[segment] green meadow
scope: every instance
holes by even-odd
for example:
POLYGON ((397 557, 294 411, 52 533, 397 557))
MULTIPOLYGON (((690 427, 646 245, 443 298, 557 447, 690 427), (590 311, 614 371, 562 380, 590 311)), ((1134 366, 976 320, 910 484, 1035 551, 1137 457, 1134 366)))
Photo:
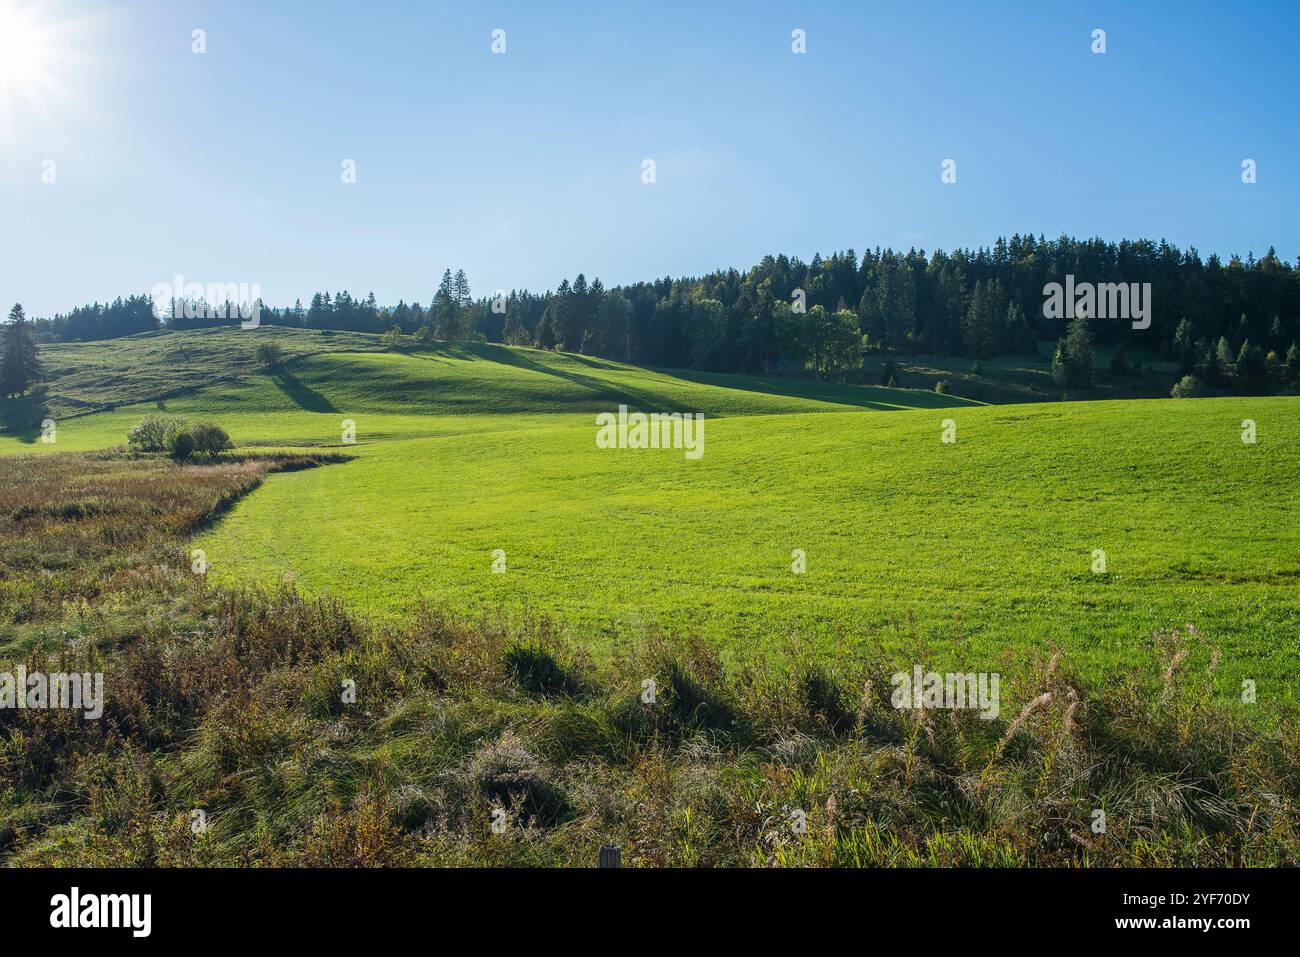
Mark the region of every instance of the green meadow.
MULTIPOLYGON (((1262 697, 1292 700, 1300 652, 1299 421, 1295 397, 988 405, 925 391, 648 370, 603 360, 486 344, 385 353, 331 351, 323 339, 304 343, 282 370, 224 377, 217 359, 163 383, 167 397, 58 420, 57 443, 45 445, 31 426, 0 435, 3 452, 78 451, 118 445, 140 416, 157 408, 223 425, 239 446, 338 448, 353 457, 340 465, 274 475, 198 538, 217 583, 292 581, 307 594, 325 591, 377 620, 398 620, 425 604, 461 615, 544 615, 595 653, 610 653, 649 630, 701 637, 736 658, 812 649, 832 655, 926 646, 939 659, 1012 672, 1059 649, 1081 672, 1099 680, 1123 672, 1161 630, 1195 628, 1191 665, 1203 667, 1219 648, 1218 682, 1226 692, 1253 678, 1262 697), (705 455, 690 461, 680 449, 599 449, 594 416, 622 404, 641 410, 705 413, 705 455), (1256 443, 1242 442, 1242 420, 1256 422, 1256 443), (344 442, 345 419, 355 425, 355 444, 344 442), (1094 571, 1097 549, 1105 551, 1105 572, 1094 571), (940 441, 947 419, 957 440, 940 441), (797 549, 807 568, 793 571, 797 549)), ((253 336, 210 332, 183 334, 227 357, 253 336)), ((64 346, 68 384, 77 382, 76 348, 64 346)), ((56 381, 49 402, 68 404, 56 381)), ((150 377, 170 376, 164 361, 150 377)))

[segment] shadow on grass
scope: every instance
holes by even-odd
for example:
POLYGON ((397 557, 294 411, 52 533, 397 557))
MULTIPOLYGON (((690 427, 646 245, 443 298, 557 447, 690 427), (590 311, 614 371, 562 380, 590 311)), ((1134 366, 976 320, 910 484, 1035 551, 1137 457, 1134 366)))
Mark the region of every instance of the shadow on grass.
MULTIPOLYGON (((817 401, 880 411, 904 409, 935 409, 985 405, 979 400, 921 390, 821 382, 797 377, 739 375, 676 369, 643 367, 569 353, 559 353, 567 360, 595 370, 620 372, 642 370, 680 381, 727 390, 817 401)), ((598 377, 541 363, 531 358, 530 351, 491 343, 443 343, 424 347, 408 354, 429 361, 452 359, 493 362, 547 375, 567 381, 587 391, 593 401, 628 404, 632 408, 648 411, 656 410, 663 403, 650 392, 634 390, 598 377)))
POLYGON ((35 443, 41 434, 41 422, 50 416, 44 393, 36 393, 13 399, 0 398, 0 432, 14 436, 26 444, 35 443))
MULTIPOLYGON (((523 350, 495 344, 473 343, 427 347, 411 354, 415 358, 422 358, 430 362, 431 356, 419 353, 430 353, 441 358, 455 358, 468 361, 480 360, 506 365, 568 381, 589 393, 589 398, 595 402, 624 403, 631 407, 650 411, 659 407, 662 403, 649 394, 619 386, 599 378, 557 368, 535 361, 523 350)), ((566 358, 579 358, 565 353, 566 358)))
POLYGON ((652 371, 693 383, 792 398, 797 398, 885 411, 909 408, 946 408, 982 405, 986 403, 953 395, 918 390, 898 389, 881 386, 845 385, 792 377, 772 376, 761 377, 743 376, 743 385, 727 380, 734 378, 724 374, 675 369, 656 369, 652 371))
POLYGON ((286 368, 282 367, 270 373, 271 380, 283 393, 303 410, 313 412, 338 412, 337 408, 326 396, 306 385, 286 368))

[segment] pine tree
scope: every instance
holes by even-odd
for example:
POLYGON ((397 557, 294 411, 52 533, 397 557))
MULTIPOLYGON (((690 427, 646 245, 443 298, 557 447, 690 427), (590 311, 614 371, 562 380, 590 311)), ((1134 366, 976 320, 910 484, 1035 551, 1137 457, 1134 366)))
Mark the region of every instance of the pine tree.
POLYGON ((1193 326, 1187 318, 1183 318, 1177 326, 1173 340, 1173 351, 1179 362, 1181 371, 1188 374, 1194 366, 1196 360, 1195 351, 1195 332, 1193 326))
POLYGON ((1269 384, 1268 370, 1265 355, 1259 347, 1252 345, 1248 339, 1243 342, 1235 364, 1236 376, 1239 384, 1243 391, 1253 394, 1259 394, 1267 391, 1269 384))
POLYGON ((971 296, 964 323, 964 340, 967 352, 977 358, 987 358, 993 355, 996 350, 996 341, 997 331, 995 327, 996 308, 995 304, 998 294, 991 281, 988 285, 978 280, 971 296))
POLYGON ((43 374, 32 326, 27 320, 21 304, 15 304, 8 314, 8 321, 0 332, 0 392, 6 397, 22 395, 39 382, 43 374))
POLYGON ((451 326, 449 338, 454 340, 467 338, 470 329, 473 307, 473 302, 469 283, 464 270, 460 269, 455 274, 452 288, 455 304, 454 320, 451 326))
POLYGON ((1087 387, 1093 384, 1093 354, 1092 337, 1088 319, 1083 316, 1078 316, 1071 323, 1067 330, 1065 345, 1071 372, 1071 385, 1077 387, 1087 387))
POLYGON ((1215 352, 1216 363, 1222 375, 1227 376, 1233 373, 1235 362, 1233 354, 1227 338, 1221 336, 1218 342, 1215 352))
POLYGON ((511 310, 507 314, 503 331, 503 339, 506 345, 521 346, 533 345, 532 337, 516 318, 515 311, 511 310))
POLYGON ((1065 337, 1059 342, 1053 360, 1053 376, 1057 384, 1074 388, 1086 388, 1093 384, 1093 350, 1091 334, 1087 317, 1079 315, 1069 323, 1065 337))
POLYGON ((459 326, 459 305, 451 272, 446 269, 434 297, 432 306, 434 335, 438 339, 450 340, 454 338, 459 326))

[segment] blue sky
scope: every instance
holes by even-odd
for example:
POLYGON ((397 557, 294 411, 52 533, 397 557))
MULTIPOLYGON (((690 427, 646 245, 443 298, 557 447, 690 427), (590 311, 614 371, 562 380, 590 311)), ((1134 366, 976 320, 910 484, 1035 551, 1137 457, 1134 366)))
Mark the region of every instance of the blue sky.
POLYGON ((318 289, 375 291, 381 303, 430 299, 444 267, 465 268, 477 295, 498 287, 550 288, 581 271, 608 284, 752 265, 770 251, 802 256, 844 248, 976 246, 1013 232, 1162 238, 1209 253, 1300 256, 1296 82, 1300 57, 1300 4, 1096 3, 621 3, 241 2, 15 0, 47 48, 0 102, 0 298, 40 316, 170 281, 259 282, 268 303, 289 303, 318 289), (1257 161, 1258 183, 1241 184, 1241 161, 1257 161), (491 54, 491 31, 506 30, 507 54, 491 54), (940 183, 940 163, 957 161, 957 183, 940 183), (1089 51, 1094 27, 1106 30, 1106 54, 1089 51), (806 30, 807 54, 790 52, 794 28, 806 30), (194 28, 206 29, 207 53, 190 52, 194 28), (341 183, 343 160, 357 162, 357 183, 341 183), (657 183, 640 182, 645 158, 657 163, 657 183), (45 159, 55 160, 56 183, 41 182, 45 159))

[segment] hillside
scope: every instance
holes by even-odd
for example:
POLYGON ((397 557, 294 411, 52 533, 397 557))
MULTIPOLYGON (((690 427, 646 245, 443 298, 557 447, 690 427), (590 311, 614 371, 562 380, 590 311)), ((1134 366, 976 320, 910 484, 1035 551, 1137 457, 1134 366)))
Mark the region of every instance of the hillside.
MULTIPOLYGON (((803 379, 657 371, 589 357, 489 344, 465 343, 422 346, 407 338, 399 351, 384 352, 378 336, 263 327, 255 331, 217 329, 142 335, 119 340, 43 347, 42 354, 51 377, 43 397, 0 401, 0 444, 38 445, 41 421, 48 416, 60 423, 60 449, 88 449, 116 443, 144 412, 156 407, 189 415, 275 413, 274 422, 258 423, 241 435, 244 440, 317 444, 337 433, 341 415, 415 416, 461 414, 483 415, 601 411, 624 402, 633 408, 703 412, 711 416, 858 409, 934 408, 967 405, 971 401, 920 390, 832 384, 803 379), (275 371, 264 369, 255 356, 258 344, 275 341, 287 358, 275 371)), ((383 429, 408 433, 415 423, 384 422, 383 429)))
MULTIPOLYGON (((706 636, 736 656, 806 643, 845 651, 882 639, 897 646, 910 633, 952 654, 974 654, 987 664, 1024 660, 1057 645, 1095 673, 1118 672, 1154 631, 1191 624, 1228 655, 1219 677, 1228 685, 1244 676, 1279 681, 1297 669, 1298 578, 1296 399, 1287 397, 980 406, 931 392, 815 383, 807 380, 675 373, 550 352, 471 343, 384 353, 331 351, 336 342, 276 330, 300 352, 281 369, 219 379, 224 359, 198 360, 194 341, 213 345, 212 357, 233 356, 259 333, 201 333, 190 339, 191 376, 218 379, 170 398, 62 420, 53 447, 38 442, 34 431, 0 437, 0 450, 71 451, 116 446, 139 417, 155 408, 221 423, 241 446, 341 447, 345 420, 357 429, 347 464, 272 477, 202 539, 218 581, 275 583, 287 576, 311 592, 325 589, 372 615, 396 620, 426 603, 469 614, 547 612, 591 647, 618 645, 626 635, 654 627, 706 636), (597 449, 594 416, 622 403, 645 410, 703 412, 707 453, 697 462, 678 452, 597 449), (1242 444, 1241 421, 1257 422, 1258 443, 1242 444), (494 549, 507 552, 507 573, 490 572, 494 549), (807 573, 790 572, 795 548, 807 553, 807 573), (1097 548, 1107 551, 1108 573, 1090 571, 1097 548), (958 430, 955 445, 939 441, 949 418, 958 430)), ((138 371, 109 369, 111 350, 86 347, 102 367, 101 401, 136 397, 147 384, 168 385, 167 336, 121 344, 115 355, 134 350, 138 371)))
MULTIPOLYGON (((290 371, 304 358, 328 355, 386 352, 380 336, 366 333, 298 329, 269 325, 247 332, 230 327, 147 333, 112 340, 49 344, 40 347, 48 381, 40 400, 0 401, 0 429, 11 431, 33 430, 46 415, 64 419, 122 405, 178 398, 206 385, 241 380, 262 370, 256 351, 259 344, 272 341, 282 349, 290 371)), ((906 407, 954 404, 917 396, 946 380, 953 395, 981 402, 1000 403, 1053 401, 1059 399, 1164 398, 1178 373, 1175 365, 1152 356, 1130 358, 1142 362, 1144 372, 1121 375, 1100 371, 1094 388, 1064 392, 1052 382, 1046 358, 1037 356, 984 360, 976 369, 969 360, 925 355, 893 357, 900 389, 887 391, 868 385, 865 392, 801 378, 747 376, 664 369, 662 375, 688 382, 859 406, 906 407)), ((603 400, 614 382, 630 389, 645 385, 646 369, 609 360, 483 343, 428 347, 403 336, 401 353, 454 360, 443 370, 456 375, 455 360, 493 362, 568 379, 575 389, 595 392, 594 399, 603 400)), ((883 377, 885 358, 872 353, 854 378, 863 383, 879 383, 883 377)), ((1097 360, 1103 370, 1110 356, 1102 349, 1097 360)), ((413 377, 437 378, 431 369, 413 377)), ((484 411, 474 396, 470 411, 484 411)), ((634 391, 623 396, 635 403, 634 391)), ((553 401, 543 410, 556 411, 553 401)), ((284 384, 292 390, 292 376, 284 384)))
MULTIPOLYGON (((15 864, 588 864, 613 839, 646 863, 830 865, 1295 863, 1296 821, 1279 797, 1292 784, 1300 626, 1299 399, 1259 398, 983 405, 929 392, 656 371, 544 352, 471 345, 397 352, 301 353, 282 369, 222 378, 219 362, 194 359, 186 392, 59 420, 53 445, 29 430, 0 436, 0 658, 38 668, 105 672, 104 721, 20 710, 6 761, 23 776, 0 804, 0 857, 15 864), (75 453, 118 445, 142 415, 157 408, 225 426, 242 448, 218 463, 179 465, 158 456, 75 453), (704 452, 597 448, 595 415, 619 404, 705 413, 704 452), (897 709, 890 674, 917 667, 999 676, 998 715, 897 709), (810 807, 808 837, 764 851, 776 812, 810 807), (503 805, 527 825, 527 839, 501 839, 488 824, 503 805), (1112 821, 1105 839, 1087 837, 1097 807, 1112 821), (210 814, 210 834, 191 831, 192 808, 210 814), (1255 443, 1242 442, 1242 420, 1255 422, 1255 443)), ((126 401, 183 379, 145 340, 98 351, 100 372, 84 372, 99 402, 126 401), (131 349, 137 368, 114 365, 131 349)), ((246 348, 228 332, 201 340, 226 350, 246 348)))

